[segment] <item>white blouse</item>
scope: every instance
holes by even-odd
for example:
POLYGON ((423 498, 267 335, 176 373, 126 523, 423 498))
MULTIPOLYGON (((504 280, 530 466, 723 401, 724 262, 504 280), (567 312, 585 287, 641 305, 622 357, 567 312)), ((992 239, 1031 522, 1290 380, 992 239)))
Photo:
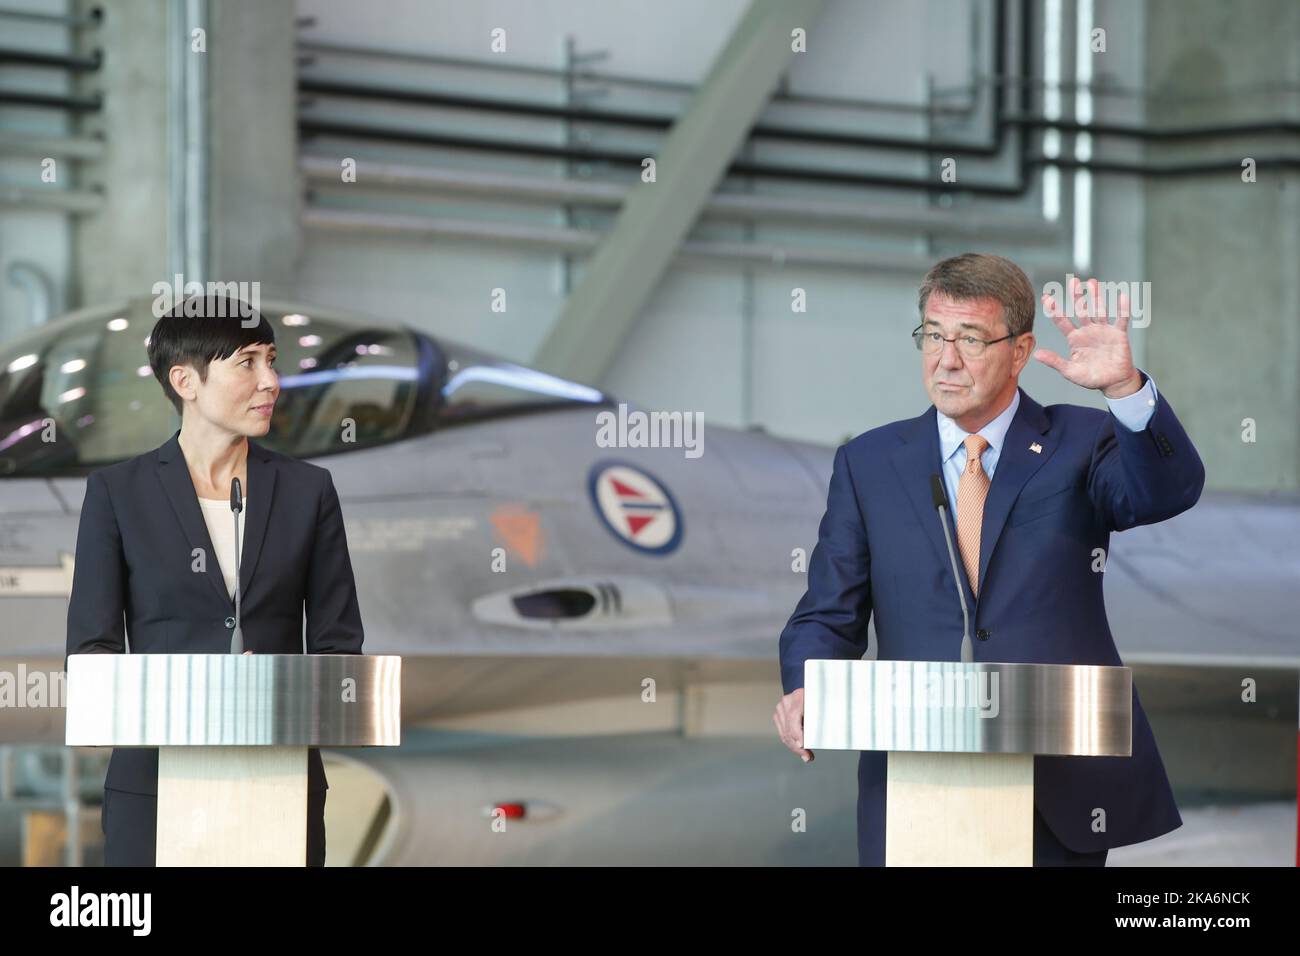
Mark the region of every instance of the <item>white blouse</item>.
MULTIPOLYGON (((198 497, 213 547, 217 553, 211 557, 218 561, 230 597, 233 602, 235 589, 234 518, 229 498, 213 499, 198 497)), ((240 515, 240 528, 239 551, 241 565, 243 560, 242 549, 248 512, 247 508, 248 498, 244 496, 244 509, 240 515)))

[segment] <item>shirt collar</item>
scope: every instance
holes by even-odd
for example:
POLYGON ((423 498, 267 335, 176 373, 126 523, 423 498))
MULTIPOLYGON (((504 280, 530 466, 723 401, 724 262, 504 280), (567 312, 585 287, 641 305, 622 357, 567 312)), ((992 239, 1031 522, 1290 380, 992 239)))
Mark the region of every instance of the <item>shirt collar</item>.
MULTIPOLYGON (((1010 403, 1006 409, 976 432, 987 440, 995 455, 1000 454, 1000 449, 1020 402, 1020 390, 1017 388, 1010 403)), ((941 461, 947 462, 970 433, 961 428, 955 421, 936 409, 941 456, 941 461)))

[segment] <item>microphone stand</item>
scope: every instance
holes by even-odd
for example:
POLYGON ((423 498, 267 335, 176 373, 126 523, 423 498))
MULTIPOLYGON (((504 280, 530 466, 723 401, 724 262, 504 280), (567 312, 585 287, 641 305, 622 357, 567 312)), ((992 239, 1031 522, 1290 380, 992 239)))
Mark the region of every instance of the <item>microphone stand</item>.
POLYGON ((235 627, 232 635, 230 654, 239 655, 244 653, 240 605, 240 515, 243 509, 243 502, 239 478, 233 478, 231 485, 231 508, 233 513, 235 534, 234 543, 236 576, 234 593, 235 605, 235 627))
POLYGON ((940 476, 932 473, 930 480, 933 503, 939 512, 940 521, 942 525, 963 615, 963 636, 961 646, 961 663, 971 663, 973 659, 973 648, 970 634, 968 610, 960 575, 956 554, 946 518, 947 508, 947 498, 940 476))

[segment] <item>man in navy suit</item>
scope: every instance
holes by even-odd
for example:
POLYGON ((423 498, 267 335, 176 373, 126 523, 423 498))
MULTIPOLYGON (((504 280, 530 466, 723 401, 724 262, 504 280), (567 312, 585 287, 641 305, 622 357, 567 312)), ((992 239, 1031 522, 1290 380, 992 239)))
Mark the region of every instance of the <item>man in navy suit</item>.
MULTIPOLYGON (((919 416, 866 431, 836 450, 825 513, 808 569, 808 587, 779 638, 784 696, 773 714, 782 741, 807 763, 815 756, 802 745, 804 661, 860 658, 867 649, 867 624, 874 612, 880 660, 958 661, 963 628, 957 586, 964 589, 974 631, 974 661, 1122 665, 1104 612, 1103 572, 1111 532, 1166 520, 1194 506, 1204 486, 1204 466, 1167 400, 1132 362, 1128 339, 1128 299, 1120 294, 1112 324, 1095 280, 1070 283, 1077 325, 1050 295, 1042 296, 1046 311, 1066 337, 1070 358, 1034 347, 1035 297, 1027 276, 1015 264, 996 255, 966 254, 941 261, 927 275, 919 291, 920 324, 913 334, 931 407, 919 416), (1102 391, 1110 411, 1065 404, 1042 407, 1018 387, 1018 377, 1031 355, 1076 385, 1102 391), (942 475, 948 494, 950 527, 963 571, 961 582, 954 582, 943 531, 931 499, 930 476, 942 475)), ((1149 840, 1182 825, 1149 723, 1133 688, 1131 757, 1035 757, 1034 865, 1104 865, 1108 848, 1149 840)), ((864 751, 859 762, 858 832, 860 865, 885 864, 886 752, 864 751)))

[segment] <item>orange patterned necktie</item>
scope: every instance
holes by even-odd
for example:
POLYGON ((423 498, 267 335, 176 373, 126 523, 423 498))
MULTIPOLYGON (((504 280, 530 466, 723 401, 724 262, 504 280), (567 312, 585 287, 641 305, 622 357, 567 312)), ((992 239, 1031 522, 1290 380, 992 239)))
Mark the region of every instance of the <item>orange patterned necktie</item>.
POLYGON ((978 595, 978 579, 982 514, 989 487, 990 481, 981 464, 981 454, 989 445, 988 440, 974 433, 964 440, 967 456, 966 466, 960 477, 957 498, 957 532, 958 546, 973 594, 978 595))

